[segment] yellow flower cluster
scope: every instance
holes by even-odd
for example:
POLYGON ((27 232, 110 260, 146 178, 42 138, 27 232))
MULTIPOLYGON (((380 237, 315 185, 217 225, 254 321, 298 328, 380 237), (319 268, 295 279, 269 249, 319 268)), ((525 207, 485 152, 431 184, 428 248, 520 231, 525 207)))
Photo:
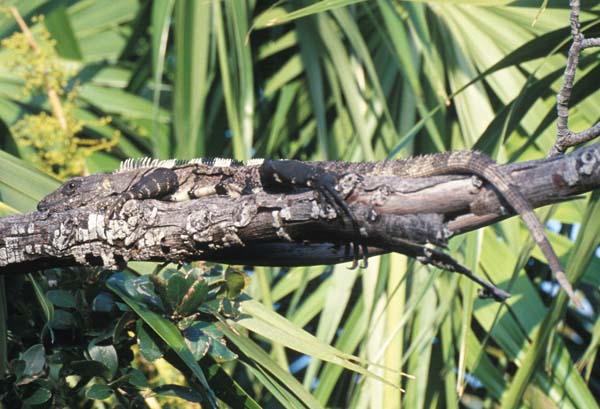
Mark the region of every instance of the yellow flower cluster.
MULTIPOLYGON (((52 173, 62 179, 75 175, 81 175, 85 169, 85 158, 91 155, 94 151, 109 150, 118 143, 119 135, 117 131, 112 138, 92 139, 79 138, 75 135, 83 129, 85 123, 73 116, 74 106, 71 102, 64 105, 64 114, 67 127, 63 129, 60 122, 56 117, 44 112, 34 115, 26 115, 11 127, 11 131, 21 147, 29 148, 29 159, 41 169, 47 172, 52 173)), ((100 125, 110 124, 110 117, 100 119, 100 125)))
MULTIPOLYGON (((34 115, 25 115, 10 128, 17 143, 24 149, 26 157, 39 168, 62 179, 85 173, 85 158, 89 157, 94 151, 109 150, 118 143, 119 131, 114 132, 111 138, 81 138, 77 136, 89 124, 75 117, 76 108, 75 101, 78 91, 76 86, 66 93, 64 89, 73 73, 65 69, 55 50, 55 42, 43 24, 36 24, 34 49, 30 39, 20 31, 1 41, 1 46, 12 51, 13 57, 5 60, 1 63, 11 69, 24 80, 23 90, 26 95, 41 94, 48 97, 52 111, 52 115, 44 111, 34 115)), ((95 125, 107 125, 112 121, 109 117, 99 119, 95 125)), ((43 16, 32 19, 34 23, 43 21, 43 16)))
MULTIPOLYGON (((2 47, 12 51, 13 58, 6 59, 1 63, 25 80, 23 90, 26 95, 39 92, 44 92, 48 89, 53 89, 62 96, 62 90, 67 84, 68 79, 72 74, 61 63, 56 52, 55 43, 46 27, 39 23, 36 27, 35 38, 37 49, 34 53, 25 34, 21 32, 16 32, 1 41, 2 47)), ((34 23, 43 22, 43 16, 31 18, 34 23)))

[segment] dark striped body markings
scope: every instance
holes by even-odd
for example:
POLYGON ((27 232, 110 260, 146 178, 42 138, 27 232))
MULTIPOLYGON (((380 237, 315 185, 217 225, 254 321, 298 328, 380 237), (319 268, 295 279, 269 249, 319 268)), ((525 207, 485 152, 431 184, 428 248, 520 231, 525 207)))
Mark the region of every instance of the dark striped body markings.
POLYGON ((109 216, 111 218, 115 215, 119 214, 126 202, 130 200, 161 199, 174 193, 179 189, 179 183, 176 172, 172 169, 159 167, 151 171, 134 184, 126 191, 122 193, 110 209, 109 216))

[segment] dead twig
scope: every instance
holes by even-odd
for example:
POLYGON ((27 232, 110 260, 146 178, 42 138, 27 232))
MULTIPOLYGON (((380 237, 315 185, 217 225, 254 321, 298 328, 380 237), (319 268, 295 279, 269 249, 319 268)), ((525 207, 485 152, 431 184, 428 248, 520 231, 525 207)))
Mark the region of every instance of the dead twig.
POLYGON ((571 10, 570 17, 571 32, 573 40, 569 51, 562 85, 557 96, 557 139, 548 156, 553 156, 564 153, 567 148, 592 140, 600 135, 600 120, 588 129, 578 132, 571 131, 568 126, 569 112, 569 104, 573 89, 574 81, 581 52, 585 49, 600 46, 600 38, 595 38, 585 39, 580 26, 580 0, 570 0, 570 6, 571 10))

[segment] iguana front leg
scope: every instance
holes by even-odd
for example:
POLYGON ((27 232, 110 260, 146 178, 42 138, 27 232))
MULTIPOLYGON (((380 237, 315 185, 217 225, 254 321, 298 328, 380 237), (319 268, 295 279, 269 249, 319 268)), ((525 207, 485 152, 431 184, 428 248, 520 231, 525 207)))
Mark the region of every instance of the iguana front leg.
MULTIPOLYGON (((356 219, 348 205, 335 188, 340 178, 338 174, 326 170, 318 166, 311 165, 295 160, 265 160, 262 164, 259 170, 261 182, 265 188, 276 186, 291 187, 296 186, 312 188, 319 194, 321 198, 335 210, 338 215, 345 214, 350 220, 358 235, 360 235, 360 227, 356 219)), ((368 253, 365 246, 361 246, 358 242, 352 243, 353 249, 353 263, 352 268, 356 268, 360 255, 359 249, 362 247, 363 259, 363 268, 367 268, 367 263, 368 253)))
POLYGON ((179 183, 177 175, 172 169, 166 168, 156 168, 144 176, 137 182, 130 187, 125 192, 121 193, 108 212, 108 218, 112 218, 115 215, 119 214, 126 202, 130 200, 159 199, 175 193, 179 187, 179 183))

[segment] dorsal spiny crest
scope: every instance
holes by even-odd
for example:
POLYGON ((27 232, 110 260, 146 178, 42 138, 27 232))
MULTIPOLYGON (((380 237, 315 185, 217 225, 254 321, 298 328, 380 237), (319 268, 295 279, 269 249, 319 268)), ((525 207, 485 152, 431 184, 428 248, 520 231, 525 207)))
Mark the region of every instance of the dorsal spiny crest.
MULTIPOLYGON (((155 168, 159 167, 164 168, 174 168, 180 166, 184 166, 188 164, 198 164, 207 166, 224 168, 236 166, 243 166, 243 162, 228 158, 198 158, 187 160, 172 159, 164 160, 155 159, 147 157, 141 158, 130 158, 121 162, 119 169, 113 173, 116 173, 138 169, 151 168, 155 168)), ((250 161, 253 165, 258 165, 262 164, 263 159, 254 159, 250 161)))
POLYGON ((156 163, 153 164, 153 167, 170 168, 172 168, 176 166, 178 161, 175 159, 170 159, 166 160, 160 160, 162 161, 155 160, 156 163))
POLYGON ((214 159, 212 158, 195 158, 190 160, 186 163, 195 164, 197 164, 209 166, 214 166, 214 159))
POLYGON ((214 158, 213 161, 213 166, 218 167, 229 167, 237 165, 237 161, 227 158, 214 158))
POLYGON ((263 164, 264 163, 264 159, 262 158, 252 158, 254 159, 250 159, 247 163, 248 166, 259 166, 263 164))
POLYGON ((177 165, 177 161, 172 159, 168 160, 162 160, 146 157, 140 158, 130 158, 122 161, 118 170, 113 173, 116 173, 138 169, 157 167, 172 168, 177 165))

